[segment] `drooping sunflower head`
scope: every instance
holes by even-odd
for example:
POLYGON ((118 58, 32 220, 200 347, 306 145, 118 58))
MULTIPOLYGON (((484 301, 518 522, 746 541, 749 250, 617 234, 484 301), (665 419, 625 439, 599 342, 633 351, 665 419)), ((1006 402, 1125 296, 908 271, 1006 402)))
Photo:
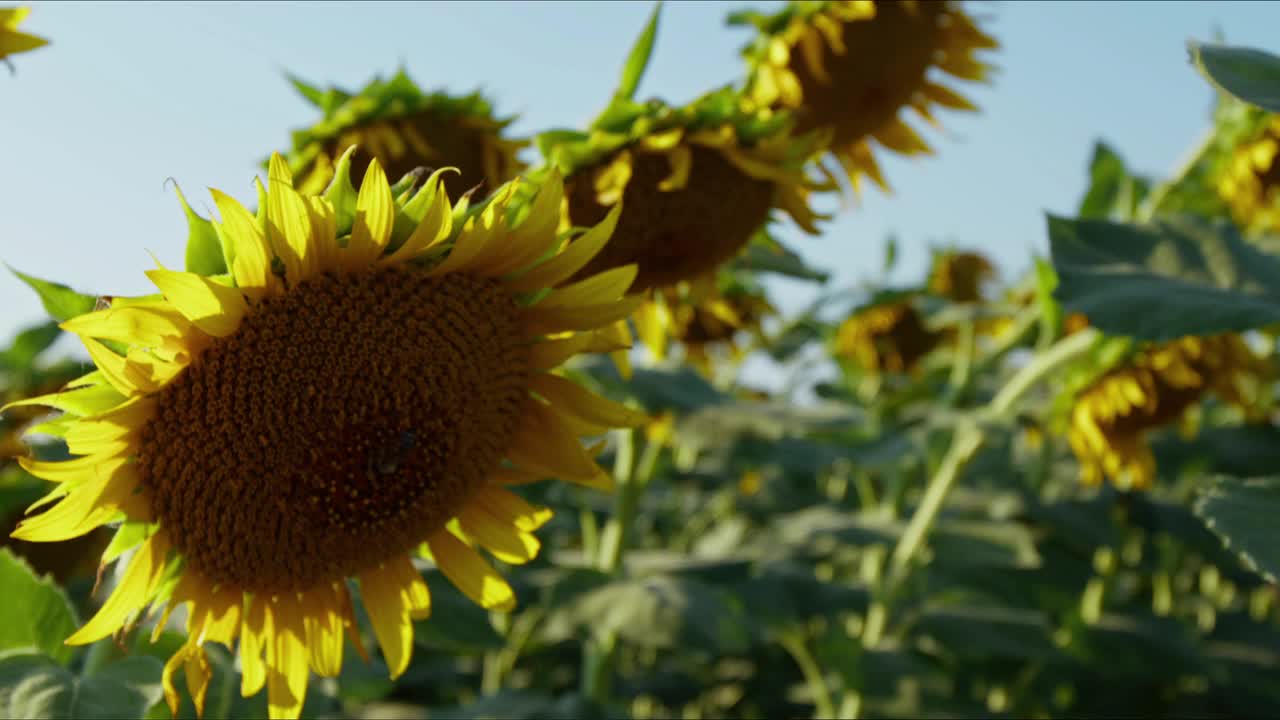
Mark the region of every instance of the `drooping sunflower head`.
POLYGON ((1265 232, 1280 229, 1280 115, 1271 115, 1259 124, 1260 128, 1235 146, 1223 165, 1217 181, 1218 194, 1228 206, 1232 215, 1239 225, 1248 230, 1265 232))
POLYGON ((1242 388, 1268 374, 1265 367, 1238 335, 1222 335, 1210 337, 1188 337, 1146 348, 1117 367, 1101 375, 1077 395, 1070 413, 1068 440, 1080 464, 1082 481, 1095 486, 1105 478, 1125 489, 1147 489, 1153 484, 1157 466, 1146 436, 1152 431, 1173 424, 1211 392, 1229 404, 1248 409, 1250 394, 1242 388))
POLYGON ((459 172, 446 177, 443 185, 454 203, 468 190, 477 186, 481 196, 513 178, 526 167, 517 158, 517 152, 529 142, 503 137, 504 130, 515 118, 497 119, 489 102, 478 93, 458 97, 444 92, 423 92, 401 68, 390 80, 375 79, 355 95, 334 87, 324 91, 291 77, 292 82, 302 95, 323 112, 323 118, 309 128, 293 132, 292 149, 287 157, 291 171, 299 178, 299 191, 317 193, 328 185, 334 173, 334 162, 353 145, 359 149, 352 163, 352 181, 358 185, 370 160, 376 158, 392 182, 421 166, 431 170, 454 166, 459 172))
POLYGON ((33 50, 48 44, 48 40, 35 35, 23 32, 17 29, 30 13, 31 7, 22 6, 9 8, 0 8, 0 61, 5 61, 10 55, 33 50))
POLYGON ((583 272, 594 272, 633 263, 638 266, 635 291, 672 285, 711 273, 743 249, 776 207, 786 211, 802 228, 815 233, 818 216, 808 207, 807 197, 816 186, 804 177, 803 164, 822 146, 821 134, 793 135, 786 115, 743 110, 739 97, 726 87, 678 109, 657 101, 638 103, 617 100, 589 132, 553 131, 539 136, 538 143, 549 164, 560 169, 566 177, 566 221, 574 227, 595 224, 620 203, 624 210, 611 241, 583 272))
POLYGON ((855 363, 865 372, 872 376, 888 373, 900 374, 917 371, 921 360, 941 342, 941 334, 926 327, 923 319, 908 298, 895 298, 858 309, 838 327, 834 349, 836 356, 855 363))
POLYGON ((524 501, 506 486, 552 477, 603 488, 609 481, 578 439, 644 421, 642 414, 597 397, 554 371, 571 355, 619 347, 613 324, 633 311, 638 301, 623 294, 635 275, 634 267, 618 268, 577 282, 569 281, 608 240, 617 212, 569 243, 557 230, 563 187, 553 174, 523 206, 513 201, 518 182, 505 186, 458 228, 438 171, 418 190, 394 194, 378 161, 371 162, 357 194, 348 180, 349 152, 324 197, 298 192, 284 159, 274 155, 257 217, 224 193, 212 191, 222 220, 214 224, 188 213, 220 238, 228 273, 209 276, 160 268, 147 273, 161 292, 72 318, 62 326, 81 337, 98 369, 61 391, 10 405, 47 405, 64 411, 63 434, 74 459, 60 462, 21 460, 29 473, 60 483, 40 504, 57 503, 23 523, 14 536, 33 541, 60 541, 121 521, 135 551, 114 594, 68 643, 90 643, 132 625, 147 605, 167 611, 187 603, 189 642, 167 663, 163 681, 171 706, 178 702, 172 674, 183 665, 198 708, 210 679, 203 643, 239 644, 244 695, 266 688, 272 717, 297 717, 311 672, 330 677, 340 669, 344 633, 353 637, 353 590, 358 591, 393 677, 406 669, 412 645, 412 620, 430 612, 430 594, 411 557, 429 557, 464 593, 486 608, 509 609, 515 595, 476 548, 508 563, 527 562, 539 552, 534 532, 551 514, 524 501))
POLYGON ((768 16, 752 12, 736 14, 730 22, 751 22, 760 33, 744 52, 750 66, 748 93, 760 106, 793 108, 798 114, 798 129, 830 128, 833 133, 831 150, 857 189, 861 175, 887 189, 872 152, 872 140, 889 150, 908 155, 930 153, 930 147, 901 116, 909 107, 932 125, 936 107, 972 111, 977 107, 934 75, 939 72, 961 80, 984 82, 992 68, 977 58, 978 52, 999 47, 956 2, 940 0, 831 0, 823 2, 790 2, 783 10, 768 16))
POLYGON ((762 321, 776 312, 763 290, 753 284, 745 285, 732 273, 726 271, 714 278, 715 282, 699 282, 661 289, 647 298, 634 317, 638 335, 655 359, 665 359, 670 340, 683 349, 683 359, 708 375, 712 375, 714 360, 719 357, 737 362, 742 358, 737 343, 743 333, 760 333, 762 321))
POLYGON ((929 291, 958 303, 971 303, 982 299, 985 285, 996 277, 996 270, 993 264, 981 253, 969 251, 950 251, 936 255, 928 280, 929 291))

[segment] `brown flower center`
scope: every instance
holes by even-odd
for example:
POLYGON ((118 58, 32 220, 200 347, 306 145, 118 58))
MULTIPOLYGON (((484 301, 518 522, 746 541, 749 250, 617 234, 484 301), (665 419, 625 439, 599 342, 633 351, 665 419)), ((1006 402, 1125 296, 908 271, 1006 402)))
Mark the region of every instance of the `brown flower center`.
MULTIPOLYGON (((847 52, 839 56, 828 48, 824 38, 822 60, 830 82, 825 82, 812 72, 799 47, 793 48, 790 68, 799 81, 804 99, 804 110, 798 119, 797 130, 802 132, 820 127, 833 126, 835 145, 843 145, 865 138, 891 120, 922 86, 939 48, 942 30, 938 19, 949 10, 944 2, 923 2, 912 6, 896 2, 877 2, 875 19, 842 23, 842 37, 847 52)), ((808 32, 818 33, 817 28, 809 27, 808 32)))
MULTIPOLYGON (((609 243, 577 276, 582 277, 635 262, 639 268, 632 292, 673 284, 712 270, 734 256, 750 239, 753 233, 766 221, 773 197, 773 183, 747 176, 716 150, 691 144, 692 163, 686 187, 668 191, 660 189, 658 184, 671 175, 671 166, 666 154, 633 152, 632 173, 622 198, 624 209, 609 243)), ((576 172, 567 183, 569 214, 574 226, 592 226, 604 219, 610 208, 597 202, 592 180, 609 162, 576 172)))
POLYGON ((514 302, 495 281, 458 274, 429 278, 420 273, 394 269, 361 274, 317 276, 255 307, 234 334, 216 342, 160 393, 157 412, 143 432, 137 464, 142 481, 151 491, 154 512, 190 565, 212 581, 259 592, 303 590, 347 576, 414 547, 449 520, 499 462, 518 423, 528 379, 528 351, 514 302))
POLYGON ((461 172, 443 174, 442 180, 451 201, 455 202, 469 189, 480 186, 477 196, 482 197, 515 174, 518 170, 494 143, 498 140, 494 132, 436 112, 423 112, 408 117, 378 121, 346 130, 325 145, 325 150, 334 160, 352 144, 358 146, 351 163, 351 179, 354 186, 359 187, 371 159, 376 157, 384 169, 389 180, 394 183, 416 168, 423 167, 433 171, 442 167, 456 167, 461 172))

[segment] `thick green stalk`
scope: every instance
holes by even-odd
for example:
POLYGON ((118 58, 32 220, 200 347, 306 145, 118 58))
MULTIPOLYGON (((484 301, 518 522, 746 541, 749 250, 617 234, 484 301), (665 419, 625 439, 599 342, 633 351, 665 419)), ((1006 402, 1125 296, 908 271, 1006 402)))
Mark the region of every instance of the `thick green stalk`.
POLYGON ((779 639, 779 643, 791 656, 801 671, 813 697, 815 706, 814 718, 832 718, 836 716, 835 707, 821 668, 808 648, 802 633, 796 630, 795 632, 783 633, 779 639))
POLYGON ((977 416, 962 422, 953 435, 949 449, 891 555, 887 577, 869 611, 862 639, 864 647, 873 647, 879 643, 887 623, 890 607, 910 571, 913 560, 922 549, 951 489, 965 466, 986 441, 986 433, 980 421, 1006 419, 1018 401, 1037 383, 1089 350, 1099 335, 1096 330, 1088 329, 1062 340, 1019 371, 977 416))

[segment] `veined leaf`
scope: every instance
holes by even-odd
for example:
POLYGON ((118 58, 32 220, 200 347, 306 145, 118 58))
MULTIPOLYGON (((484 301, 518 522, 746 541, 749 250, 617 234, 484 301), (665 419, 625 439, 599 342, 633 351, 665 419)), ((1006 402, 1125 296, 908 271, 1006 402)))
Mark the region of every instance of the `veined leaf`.
POLYGON ((1191 40, 1188 46, 1192 61, 1200 72, 1216 87, 1243 101, 1271 112, 1280 112, 1280 57, 1264 51, 1254 49, 1215 44, 1203 44, 1191 40))
POLYGON ((48 577, 38 578, 25 562, 11 553, 6 547, 0 550, 0 587, 4 588, 5 598, 0 611, 0 651, 36 647, 63 665, 70 661, 74 649, 63 644, 64 639, 76 630, 78 623, 74 610, 63 591, 48 577))
POLYGON ((1229 548, 1240 554, 1246 564, 1274 583, 1280 578, 1280 532, 1276 522, 1280 515, 1280 478, 1266 478, 1243 480, 1218 476, 1205 490, 1195 507, 1195 511, 1229 548))
POLYGON ((1168 340, 1187 335, 1204 335, 1251 329, 1280 321, 1280 258, 1269 255, 1243 240, 1234 228, 1223 222, 1214 223, 1187 216, 1138 225, 1086 219, 1077 220, 1050 216, 1048 222, 1052 259, 1060 280, 1055 296, 1067 310, 1085 313, 1091 324, 1104 332, 1150 340, 1168 340))

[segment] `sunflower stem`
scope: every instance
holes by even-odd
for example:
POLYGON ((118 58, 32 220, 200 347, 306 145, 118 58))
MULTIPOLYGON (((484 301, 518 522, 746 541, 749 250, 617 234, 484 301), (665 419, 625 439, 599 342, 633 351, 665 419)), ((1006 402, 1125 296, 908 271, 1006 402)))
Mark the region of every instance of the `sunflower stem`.
MULTIPOLYGON (((637 465, 622 472, 617 472, 618 493, 613 515, 602 534, 600 570, 610 573, 616 573, 621 569, 640 499, 654 472, 662 449, 662 442, 647 442, 637 465)), ((628 451, 629 455, 634 456, 634 439, 631 431, 624 433, 632 447, 628 451)), ((623 451, 619 448, 620 457, 623 451)))
POLYGON ((971 318, 965 318, 958 323, 957 345, 953 359, 952 369, 949 380, 949 389, 950 401, 953 406, 957 406, 962 403, 972 376, 975 347, 975 320, 971 318))
POLYGON ((783 633, 779 639, 779 643, 788 653, 797 664, 813 697, 815 709, 814 718, 834 718, 836 714, 830 690, 825 679, 821 668, 809 650, 802 634, 794 632, 792 633, 783 633))
POLYGON ((890 609, 910 571, 915 558, 925 546, 928 535, 936 521, 950 491, 966 465, 977 453, 985 442, 987 434, 983 421, 1007 419, 1017 402, 1035 385, 1091 349, 1099 333, 1095 330, 1086 330, 1063 339, 1020 370, 981 411, 959 423, 952 437, 950 446, 891 555, 887 576, 870 608, 862 638, 864 647, 871 648, 879 644, 887 625, 890 609))

